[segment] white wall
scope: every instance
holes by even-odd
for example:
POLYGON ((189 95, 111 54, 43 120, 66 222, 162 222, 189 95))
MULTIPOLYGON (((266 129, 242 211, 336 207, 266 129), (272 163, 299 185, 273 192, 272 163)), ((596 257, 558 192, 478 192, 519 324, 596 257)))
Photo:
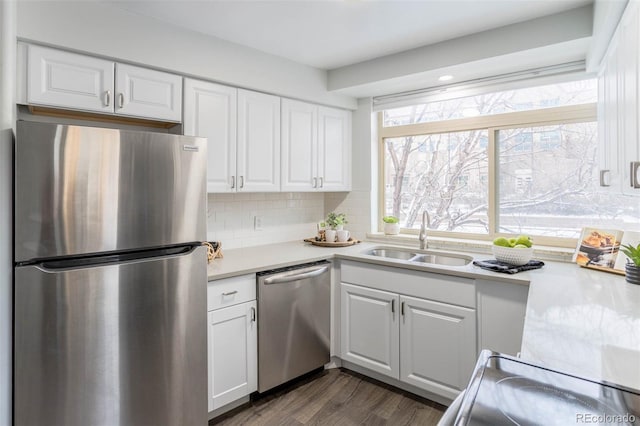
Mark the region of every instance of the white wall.
POLYGON ((352 158, 357 159, 352 166, 352 190, 348 193, 327 193, 325 197, 325 215, 332 211, 345 213, 349 222, 346 228, 350 230, 353 236, 358 239, 364 239, 367 233, 377 230, 377 162, 378 157, 377 150, 376 121, 372 115, 372 98, 363 98, 358 100, 358 109, 353 113, 352 132, 352 158))
POLYGON ((297 240, 301 241, 316 234, 316 224, 325 217, 324 210, 324 193, 239 193, 237 194, 208 194, 207 223, 209 241, 220 241, 224 244, 222 250, 297 240), (254 219, 256 215, 260 216, 262 223, 262 230, 254 230, 254 219))
POLYGON ((327 92, 327 72, 216 38, 170 26, 157 20, 140 16, 99 2, 63 1, 18 1, 18 37, 24 39, 154 67, 236 86, 334 106, 352 109, 356 109, 356 100, 348 96, 327 92))
POLYGON ((13 147, 13 132, 15 124, 15 59, 16 37, 16 19, 15 2, 7 1, 0 1, 0 425, 10 425, 12 420, 12 289, 13 282, 12 217, 12 169, 13 147))

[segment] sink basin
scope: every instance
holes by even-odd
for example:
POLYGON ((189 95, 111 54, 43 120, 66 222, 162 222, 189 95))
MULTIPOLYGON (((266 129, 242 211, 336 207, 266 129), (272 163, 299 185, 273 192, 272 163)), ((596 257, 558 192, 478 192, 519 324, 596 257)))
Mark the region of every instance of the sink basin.
POLYGON ((434 254, 419 254, 410 259, 410 261, 417 262, 435 264, 450 266, 464 266, 470 263, 472 258, 465 256, 442 255, 434 254))
POLYGON ((363 254, 399 260, 428 264, 434 264, 448 266, 464 266, 468 264, 472 261, 472 257, 463 255, 450 254, 430 252, 424 253, 415 253, 415 251, 388 247, 379 247, 364 252, 363 254))
POLYGON ((364 253, 366 254, 376 256, 396 259, 405 260, 409 260, 417 255, 415 253, 398 249, 383 248, 385 249, 373 249, 364 253))

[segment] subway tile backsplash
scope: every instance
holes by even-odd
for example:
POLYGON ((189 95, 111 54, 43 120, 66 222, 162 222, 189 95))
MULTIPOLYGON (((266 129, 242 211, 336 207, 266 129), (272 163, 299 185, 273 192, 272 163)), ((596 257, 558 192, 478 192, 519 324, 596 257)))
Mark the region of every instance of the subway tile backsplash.
POLYGON ((364 240, 367 233, 371 232, 370 222, 371 214, 370 200, 371 194, 370 190, 354 190, 350 192, 325 193, 325 215, 332 211, 343 213, 347 216, 348 223, 345 228, 351 232, 352 237, 360 240, 364 240))
POLYGON ((235 194, 208 194, 207 217, 207 233, 209 241, 221 241, 223 248, 230 249, 296 240, 301 240, 316 234, 316 223, 325 217, 325 195, 321 193, 237 193, 235 194), (259 218, 261 230, 255 229, 255 216, 259 218))

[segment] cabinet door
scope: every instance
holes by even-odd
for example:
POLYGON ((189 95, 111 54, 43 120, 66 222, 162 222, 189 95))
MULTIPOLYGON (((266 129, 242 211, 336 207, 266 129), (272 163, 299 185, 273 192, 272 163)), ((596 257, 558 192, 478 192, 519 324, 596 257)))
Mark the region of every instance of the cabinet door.
POLYGON ((622 89, 621 98, 621 108, 620 139, 621 143, 620 148, 620 166, 622 185, 622 192, 629 195, 640 195, 640 178, 635 174, 633 162, 639 161, 639 149, 638 114, 640 110, 638 103, 639 56, 640 52, 638 48, 639 33, 638 12, 638 6, 632 3, 628 8, 627 14, 622 20, 620 33, 618 70, 620 77, 622 89))
POLYGON ((27 100, 29 104, 50 106, 107 113, 113 113, 114 97, 114 62, 32 45, 28 45, 27 72, 27 100))
POLYGON ((341 358, 345 360, 385 375, 398 379, 399 369, 399 296, 393 293, 341 283, 341 358))
POLYGON ((476 329, 475 310, 427 300, 404 296, 400 296, 401 309, 400 340, 401 367, 400 380, 440 395, 455 398, 461 390, 466 387, 474 367, 476 358, 476 329))
POLYGON ((311 191, 318 187, 317 161, 316 160, 318 136, 317 130, 318 114, 318 107, 312 104, 286 99, 282 99, 282 138, 281 151, 282 183, 281 187, 283 191, 311 191))
POLYGON ((621 130, 622 84, 619 71, 620 58, 619 45, 619 30, 612 39, 606 56, 603 60, 603 68, 598 79, 598 138, 599 185, 601 190, 619 192, 621 183, 619 150, 621 130))
POLYGON ((323 107, 319 107, 319 133, 318 166, 319 189, 325 191, 346 191, 351 190, 351 111, 323 107))
POLYGON ((116 89, 115 110, 116 114, 178 122, 182 122, 182 77, 177 75, 123 64, 116 64, 116 89))
POLYGON ((212 411, 251 393, 257 389, 257 327, 256 302, 254 301, 209 312, 208 341, 209 402, 208 410, 212 411))
POLYGON ((184 108, 184 135, 207 137, 208 141, 207 149, 208 153, 207 162, 207 189, 208 193, 221 192, 235 192, 237 124, 237 88, 189 79, 185 79, 184 108))
POLYGON ((280 97, 239 89, 238 94, 238 120, 237 181, 238 191, 253 192, 276 192, 280 190, 280 97))

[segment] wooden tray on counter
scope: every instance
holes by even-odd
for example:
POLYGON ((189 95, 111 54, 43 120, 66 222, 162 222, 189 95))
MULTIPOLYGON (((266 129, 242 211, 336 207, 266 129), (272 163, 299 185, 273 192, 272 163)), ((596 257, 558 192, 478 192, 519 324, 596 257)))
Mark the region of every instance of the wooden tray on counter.
POLYGON ((347 241, 343 242, 337 242, 317 241, 314 236, 310 238, 303 239, 304 242, 308 242, 314 245, 322 247, 345 247, 349 246, 354 245, 362 241, 355 239, 351 238, 347 241))

